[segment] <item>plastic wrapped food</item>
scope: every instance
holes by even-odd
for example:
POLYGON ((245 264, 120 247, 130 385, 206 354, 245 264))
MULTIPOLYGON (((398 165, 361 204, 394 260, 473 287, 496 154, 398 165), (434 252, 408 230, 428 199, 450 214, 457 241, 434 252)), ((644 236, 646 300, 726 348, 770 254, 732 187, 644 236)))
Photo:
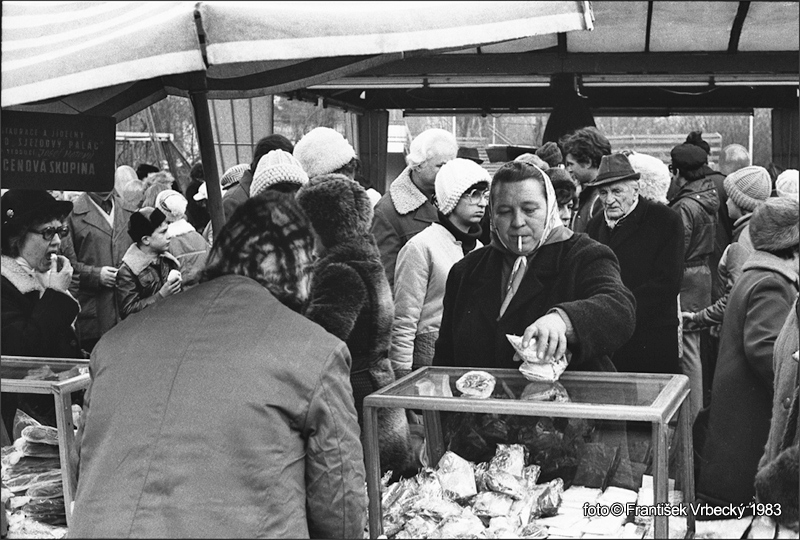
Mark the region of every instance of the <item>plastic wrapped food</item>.
POLYGON ((523 468, 522 477, 526 481, 529 488, 533 488, 536 484, 541 472, 541 468, 537 465, 533 464, 523 468))
POLYGON ((52 525, 66 525, 65 505, 63 497, 59 498, 49 498, 45 499, 33 498, 21 508, 31 519, 52 525))
POLYGON ((490 519, 488 531, 492 538, 500 539, 516 537, 516 531, 518 527, 516 520, 505 516, 497 516, 490 519))
POLYGON ((489 491, 488 487, 486 487, 485 476, 488 470, 489 463, 485 462, 481 462, 474 465, 473 469, 473 473, 477 491, 489 491))
POLYGON ((456 382, 456 388, 466 397, 470 397, 480 399, 485 399, 490 397, 495 388, 496 380, 492 375, 484 371, 469 371, 461 376, 456 382))
POLYGON ((454 501, 447 499, 440 499, 433 498, 431 499, 420 499, 414 504, 414 509, 418 514, 432 518, 437 523, 447 518, 460 515, 462 507, 454 501))
POLYGON ((477 494, 477 491, 474 474, 472 468, 468 462, 453 452, 448 451, 443 455, 438 464, 437 469, 437 475, 441 486, 444 491, 445 496, 457 501, 466 499, 477 494))
POLYGON ((543 517, 555 516, 561 503, 564 486, 562 478, 557 478, 546 484, 537 487, 534 494, 535 502, 531 512, 531 518, 535 519, 543 517))
POLYGON ((499 516, 507 516, 513 503, 514 499, 508 495, 491 491, 486 491, 478 494, 475 499, 473 505, 473 510, 476 516, 494 517, 499 516))
POLYGON ((63 487, 61 479, 57 481, 38 483, 30 486, 25 494, 31 497, 44 499, 47 498, 63 497, 63 487))
POLYGON ((47 444, 33 443, 27 441, 21 437, 14 441, 14 447, 26 456, 46 458, 50 458, 59 457, 59 451, 58 447, 47 444))
POLYGON ((28 426, 23 429, 21 434, 23 439, 30 443, 58 446, 58 430, 53 427, 40 425, 38 426, 28 426))
POLYGON ((522 348, 522 337, 509 334, 506 334, 507 339, 523 361, 519 369, 525 378, 532 381, 545 381, 554 382, 558 380, 568 366, 571 355, 568 351, 560 357, 547 362, 543 362, 538 359, 536 355, 536 340, 532 338, 527 348, 522 348))
POLYGON ((519 530, 518 535, 521 539, 528 540, 535 540, 547 538, 549 534, 546 528, 539 525, 533 523, 529 523, 523 527, 519 530))
POLYGON ((498 444, 495 456, 491 459, 489 469, 501 470, 518 477, 522 476, 524 466, 527 459, 528 450, 522 445, 518 444, 498 444))
POLYGON ((519 477, 513 475, 502 470, 494 469, 490 466, 485 476, 486 486, 492 491, 505 494, 510 496, 514 499, 520 499, 524 497, 527 492, 527 483, 519 477))
POLYGON ((428 537, 432 539, 446 539, 473 538, 485 529, 483 523, 469 508, 464 508, 459 516, 454 516, 444 519, 428 537))
POLYGON ((35 473, 41 473, 60 468, 60 458, 41 458, 25 456, 20 453, 19 458, 13 465, 3 467, 2 475, 3 479, 8 479, 13 478, 22 474, 35 473))
POLYGON ((424 516, 416 515, 407 521, 403 529, 395 535, 395 538, 401 539, 402 538, 414 539, 421 538, 427 538, 432 531, 436 528, 438 523, 432 519, 424 516))
POLYGON ((569 402, 570 398, 565 388, 561 383, 557 382, 534 381, 527 384, 520 397, 520 400, 535 401, 546 401, 569 402))

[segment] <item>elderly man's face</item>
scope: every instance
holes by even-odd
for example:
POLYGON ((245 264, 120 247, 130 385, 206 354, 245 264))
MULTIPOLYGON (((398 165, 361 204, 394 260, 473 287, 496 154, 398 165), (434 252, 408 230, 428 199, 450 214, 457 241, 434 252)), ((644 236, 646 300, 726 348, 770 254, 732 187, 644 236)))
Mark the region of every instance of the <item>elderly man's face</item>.
POLYGON ((617 220, 625 216, 630 210, 637 198, 639 189, 638 182, 629 180, 598 186, 598 196, 603 205, 606 216, 610 219, 617 220))
POLYGON ((497 233, 504 245, 518 254, 525 254, 532 250, 537 244, 543 233, 547 211, 546 199, 544 187, 540 181, 533 179, 529 179, 518 182, 500 183, 492 192, 492 218, 495 224, 497 233))
POLYGON ((434 147, 430 157, 415 169, 415 177, 422 185, 423 189, 429 190, 432 193, 434 189, 436 175, 443 165, 449 161, 455 159, 457 151, 447 145, 439 144, 434 147))

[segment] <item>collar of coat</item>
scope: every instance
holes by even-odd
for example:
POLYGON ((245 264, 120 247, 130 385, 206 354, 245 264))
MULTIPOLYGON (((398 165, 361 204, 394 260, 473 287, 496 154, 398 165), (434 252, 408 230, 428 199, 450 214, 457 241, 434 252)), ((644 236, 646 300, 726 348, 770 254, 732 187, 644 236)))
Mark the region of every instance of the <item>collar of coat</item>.
POLYGON ((767 252, 756 250, 750 256, 744 264, 742 268, 743 273, 749 269, 761 269, 775 272, 785 277, 794 284, 795 288, 798 288, 799 279, 796 259, 789 260, 783 259, 767 252))
MULTIPOLYGON (((45 289, 36 277, 23 268, 14 258, 4 255, 0 255, 0 274, 7 279, 20 293, 24 295, 34 291, 38 291, 40 298, 45 289)), ((78 304, 80 311, 80 304, 72 295, 69 291, 61 291, 78 304)))
POLYGON ((411 171, 411 167, 406 167, 402 172, 392 183, 389 189, 393 204, 398 214, 405 215, 417 209, 423 205, 428 201, 427 197, 421 192, 413 182, 410 175, 411 171))
MULTIPOLYGON (((72 213, 76 215, 86 214, 93 210, 96 212, 102 211, 90 200, 88 193, 84 193, 73 201, 73 208, 72 213)), ((134 213, 137 209, 133 207, 123 199, 115 192, 113 196, 114 211, 115 215, 117 212, 117 208, 124 208, 134 213)))
MULTIPOLYGON (((128 249, 122 259, 122 262, 129 266, 133 274, 137 276, 146 268, 157 260, 158 256, 150 255, 144 252, 134 242, 128 249)), ((173 255, 168 252, 165 252, 159 256, 172 260, 175 263, 176 267, 180 267, 180 263, 173 255)))

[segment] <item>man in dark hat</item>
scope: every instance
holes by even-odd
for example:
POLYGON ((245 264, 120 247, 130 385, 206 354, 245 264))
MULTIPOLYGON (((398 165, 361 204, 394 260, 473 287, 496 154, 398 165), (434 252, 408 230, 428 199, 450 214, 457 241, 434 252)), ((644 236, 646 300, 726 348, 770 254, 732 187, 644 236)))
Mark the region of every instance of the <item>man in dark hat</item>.
POLYGON ((617 257, 623 282, 632 292, 636 300, 636 324, 634 334, 628 342, 614 353, 612 360, 619 372, 680 373, 677 335, 677 298, 683 273, 683 225, 679 215, 664 205, 639 196, 639 173, 635 172, 625 154, 616 153, 602 158, 596 179, 587 185, 596 189, 604 210, 590 220, 587 231, 590 237, 610 247, 617 257))
MULTIPOLYGON (((714 249, 719 199, 713 180, 705 175, 704 170, 708 155, 702 147, 689 143, 684 143, 672 148, 670 170, 673 176, 673 183, 679 190, 670 200, 669 206, 681 216, 684 228, 684 268, 680 296, 681 311, 697 311, 711 304, 711 294, 712 284, 709 258, 714 249)), ((702 368, 700 350, 700 330, 683 329, 683 353, 681 364, 683 373, 690 378, 692 420, 703 406, 702 368)))
POLYGON ((457 158, 468 159, 480 165, 485 161, 479 157, 479 153, 477 148, 471 147, 459 147, 457 153, 457 158))

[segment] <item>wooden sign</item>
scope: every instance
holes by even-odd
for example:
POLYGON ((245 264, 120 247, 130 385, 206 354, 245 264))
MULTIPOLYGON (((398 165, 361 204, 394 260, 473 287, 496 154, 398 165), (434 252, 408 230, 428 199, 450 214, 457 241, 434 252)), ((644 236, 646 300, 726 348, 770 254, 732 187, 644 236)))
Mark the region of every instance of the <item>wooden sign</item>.
POLYGON ((114 187, 115 158, 115 137, 116 123, 115 118, 78 115, 71 115, 10 111, 1 111, 0 116, 0 186, 7 188, 109 192, 114 187))

